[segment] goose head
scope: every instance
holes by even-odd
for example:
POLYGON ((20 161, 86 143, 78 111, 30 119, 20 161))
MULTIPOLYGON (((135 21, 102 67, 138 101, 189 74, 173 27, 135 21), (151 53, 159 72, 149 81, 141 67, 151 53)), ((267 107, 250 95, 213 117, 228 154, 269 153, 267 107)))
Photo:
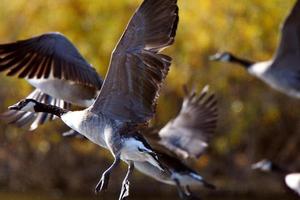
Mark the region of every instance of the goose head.
POLYGON ((210 60, 213 61, 229 62, 232 62, 234 59, 234 57, 232 53, 228 52, 220 52, 222 53, 217 53, 209 57, 210 60))
POLYGON ((254 164, 251 165, 252 169, 257 170, 259 170, 265 172, 271 172, 283 175, 285 175, 289 173, 289 170, 285 168, 283 168, 279 165, 267 159, 264 159, 254 164))
POLYGON ((250 69, 255 63, 256 62, 252 61, 246 59, 240 58, 236 56, 229 52, 223 52, 221 53, 216 53, 216 54, 209 57, 210 60, 212 61, 225 62, 230 63, 234 63, 239 65, 247 69, 250 69))
POLYGON ((13 105, 8 107, 9 110, 15 110, 27 112, 34 112, 37 110, 35 109, 38 104, 39 103, 35 100, 31 99, 24 99, 13 105))
POLYGON ((258 170, 266 172, 268 172, 273 171, 271 170, 275 167, 272 165, 274 165, 272 161, 265 159, 264 159, 260 161, 251 165, 251 168, 254 170, 258 170))

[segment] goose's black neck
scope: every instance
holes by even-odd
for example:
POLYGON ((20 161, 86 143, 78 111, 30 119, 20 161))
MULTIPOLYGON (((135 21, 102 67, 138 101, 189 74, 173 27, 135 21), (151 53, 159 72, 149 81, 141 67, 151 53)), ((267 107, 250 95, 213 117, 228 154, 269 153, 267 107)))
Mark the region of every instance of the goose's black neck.
POLYGON ((61 108, 57 106, 49 105, 37 102, 35 106, 34 107, 35 112, 40 112, 49 113, 57 116, 60 117, 64 114, 68 112, 66 109, 61 108))
POLYGON ((282 167, 278 165, 273 163, 271 167, 271 171, 273 171, 273 172, 278 174, 279 175, 285 176, 287 174, 291 172, 289 170, 282 167))
POLYGON ((245 59, 239 58, 233 55, 231 55, 230 62, 238 64, 246 68, 247 69, 253 65, 254 63, 255 65, 255 62, 245 59))

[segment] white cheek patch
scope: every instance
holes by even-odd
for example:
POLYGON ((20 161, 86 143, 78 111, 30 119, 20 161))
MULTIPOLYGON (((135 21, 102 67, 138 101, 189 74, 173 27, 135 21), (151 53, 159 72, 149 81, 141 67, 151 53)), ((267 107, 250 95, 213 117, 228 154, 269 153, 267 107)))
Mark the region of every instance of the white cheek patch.
POLYGON ((224 62, 228 62, 230 60, 230 56, 227 54, 225 55, 223 55, 220 60, 224 62))
POLYGON ((125 144, 126 146, 126 148, 131 149, 133 151, 139 151, 139 149, 143 151, 144 152, 151 152, 151 150, 145 147, 145 145, 140 141, 133 138, 131 138, 127 140, 125 144))
POLYGON ((271 169, 271 163, 267 163, 263 165, 262 166, 262 170, 265 171, 270 171, 271 169))

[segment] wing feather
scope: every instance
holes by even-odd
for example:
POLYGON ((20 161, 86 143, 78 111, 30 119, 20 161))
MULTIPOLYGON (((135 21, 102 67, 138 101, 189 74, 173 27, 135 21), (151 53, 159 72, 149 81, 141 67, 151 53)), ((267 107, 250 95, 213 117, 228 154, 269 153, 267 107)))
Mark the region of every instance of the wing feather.
MULTIPOLYGON (((281 31, 282 33, 279 46, 276 53, 274 57, 274 63, 278 63, 282 62, 283 59, 288 59, 291 57, 287 57, 291 55, 296 56, 299 60, 300 52, 300 0, 297 0, 293 8, 288 16, 282 26, 282 30, 281 31)), ((278 65, 274 64, 273 66, 280 66, 282 65, 278 65)))
POLYGON ((99 89, 101 88, 102 81, 101 79, 95 70, 81 55, 76 48, 66 37, 59 33, 47 33, 42 35, 8 44, 0 44, 0 72, 9 70, 7 74, 9 76, 17 76, 20 78, 39 78, 37 79, 46 78, 52 76, 55 78, 68 80, 99 89), (89 78, 80 76, 83 72, 87 72, 89 78))
POLYGON ((192 93, 185 98, 180 112, 176 118, 172 120, 165 126, 159 131, 158 135, 160 139, 159 143, 167 148, 171 151, 184 158, 191 157, 199 158, 204 151, 207 147, 209 142, 213 136, 217 123, 217 106, 216 108, 217 101, 214 94, 208 94, 207 90, 205 87, 200 94, 192 93))
POLYGON ((113 119, 129 122, 138 123, 143 123, 152 118, 155 112, 155 107, 159 89, 168 72, 171 62, 171 58, 165 55, 158 53, 164 48, 173 44, 178 22, 178 9, 176 0, 145 0, 131 19, 117 46, 112 54, 111 63, 102 88, 98 97, 91 110, 96 113, 101 112, 113 119))

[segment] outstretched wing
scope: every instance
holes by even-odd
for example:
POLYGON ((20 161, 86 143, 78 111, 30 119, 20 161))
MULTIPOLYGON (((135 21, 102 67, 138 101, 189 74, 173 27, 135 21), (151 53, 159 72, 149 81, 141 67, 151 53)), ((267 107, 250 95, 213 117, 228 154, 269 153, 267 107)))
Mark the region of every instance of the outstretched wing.
POLYGON ((0 71, 8 71, 7 75, 11 76, 16 75, 20 78, 25 78, 30 79, 34 78, 39 79, 45 78, 45 79, 53 77, 59 79, 63 79, 81 83, 82 84, 95 88, 100 89, 102 81, 101 79, 95 70, 81 55, 73 44, 63 35, 59 33, 48 33, 28 39, 6 44, 0 44, 0 71))
POLYGON ((193 157, 197 158, 201 155, 208 145, 208 143, 212 137, 214 132, 216 128, 217 120, 217 109, 216 105, 217 101, 214 95, 208 93, 208 89, 206 86, 199 95, 193 92, 184 99, 181 110, 177 117, 169 122, 159 131, 158 135, 160 139, 159 143, 167 148, 171 151, 180 156, 184 158, 193 157))
POLYGON ((91 110, 96 113, 103 113, 112 119, 116 119, 125 122, 143 123, 152 118, 155 112, 155 107, 160 87, 167 74, 171 62, 171 58, 165 55, 158 53, 164 48, 173 44, 178 22, 178 11, 177 0, 145 0, 135 13, 122 36, 112 55, 110 66, 101 90, 99 95, 91 110))
MULTIPOLYGON (((18 127, 30 130, 30 131, 35 130, 38 126, 43 124, 55 118, 56 117, 51 114, 45 113, 37 113, 18 111, 14 110, 10 110, 0 115, 0 118, 9 124, 12 124, 18 127)), ((54 98, 44 93, 37 89, 36 89, 26 98, 34 99, 41 103, 53 105, 63 108, 68 109, 70 106, 70 104, 65 102, 62 100, 54 98)))
MULTIPOLYGON (((289 55, 297 56, 300 60, 300 0, 297 0, 293 8, 283 24, 282 29, 282 34, 279 46, 275 55, 274 60, 275 58, 274 63, 280 62, 280 60, 289 59, 289 55)), ((282 66, 280 65, 273 65, 276 66, 282 66)), ((289 63, 288 60, 287 63, 289 63)))

